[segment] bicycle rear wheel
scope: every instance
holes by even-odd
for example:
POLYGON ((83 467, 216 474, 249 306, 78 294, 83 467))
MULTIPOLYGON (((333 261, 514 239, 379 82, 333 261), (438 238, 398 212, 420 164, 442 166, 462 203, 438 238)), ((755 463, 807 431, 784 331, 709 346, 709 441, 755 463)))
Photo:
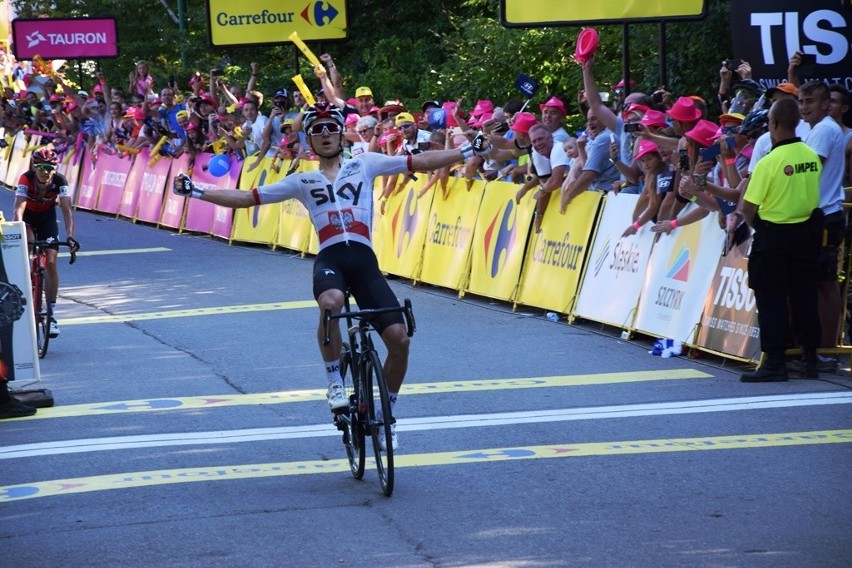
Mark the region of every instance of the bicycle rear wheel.
POLYGON ((365 375, 362 379, 368 394, 368 411, 372 441, 378 474, 383 493, 387 496, 391 496, 394 486, 394 462, 391 431, 392 419, 388 389, 379 357, 376 351, 371 350, 366 355, 365 375), (386 450, 382 451, 379 443, 380 435, 383 435, 386 442, 386 450))
POLYGON ((33 289, 33 298, 36 329, 37 350, 39 358, 44 358, 47 352, 50 338, 50 321, 52 317, 52 310, 51 305, 47 297, 47 277, 42 273, 35 277, 33 289))
POLYGON ((362 479, 364 474, 366 454, 365 449, 365 434, 361 425, 363 418, 365 407, 355 385, 357 384, 357 369, 353 367, 351 351, 349 344, 344 342, 341 350, 340 361, 340 371, 343 381, 345 392, 350 401, 350 412, 339 419, 343 421, 343 441, 352 474, 355 479, 362 479))

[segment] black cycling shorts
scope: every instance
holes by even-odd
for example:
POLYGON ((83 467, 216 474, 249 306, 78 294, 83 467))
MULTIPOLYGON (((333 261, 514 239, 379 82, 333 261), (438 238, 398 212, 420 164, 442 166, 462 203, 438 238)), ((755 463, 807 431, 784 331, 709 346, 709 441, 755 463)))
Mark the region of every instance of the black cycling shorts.
MULTIPOLYGON (((36 240, 47 240, 51 238, 58 240, 59 236, 59 231, 55 209, 52 208, 43 212, 34 212, 29 210, 25 210, 23 216, 23 220, 33 232, 36 240)), ((50 245, 43 247, 55 250, 59 249, 59 245, 50 245)))
MULTIPOLYGON (((315 300, 326 290, 334 289, 344 291, 348 288, 360 309, 390 308, 400 306, 399 302, 380 270, 374 251, 368 246, 358 243, 338 243, 320 251, 314 261, 313 289, 315 300)), ((396 323, 403 324, 404 320, 401 311, 379 315, 372 323, 380 334, 389 326, 396 323)))

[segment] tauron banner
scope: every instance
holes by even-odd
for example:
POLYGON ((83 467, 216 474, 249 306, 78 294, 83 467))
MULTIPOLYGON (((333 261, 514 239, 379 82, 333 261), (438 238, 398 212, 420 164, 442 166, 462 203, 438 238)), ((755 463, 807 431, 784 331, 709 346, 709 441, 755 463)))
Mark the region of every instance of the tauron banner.
POLYGON ((347 36, 347 0, 242 0, 238 2, 231 0, 208 0, 208 26, 210 43, 214 46, 280 44, 289 42, 288 37, 294 30, 303 41, 343 39, 347 36))
POLYGON ((13 53, 18 60, 29 60, 39 56, 44 59, 86 59, 113 58, 118 56, 118 43, 116 21, 112 18, 58 19, 43 18, 39 19, 16 19, 12 21, 13 53))
POLYGON ((734 54, 720 54, 720 62, 726 58, 735 57, 747 61, 752 68, 752 78, 768 89, 786 80, 789 59, 797 51, 815 57, 815 62, 810 62, 798 68, 797 75, 802 83, 816 78, 831 83, 839 83, 852 90, 852 67, 850 53, 850 42, 852 38, 852 10, 849 3, 836 0, 812 0, 806 3, 799 0, 776 0, 770 3, 763 0, 737 0, 731 3, 731 29, 734 54))

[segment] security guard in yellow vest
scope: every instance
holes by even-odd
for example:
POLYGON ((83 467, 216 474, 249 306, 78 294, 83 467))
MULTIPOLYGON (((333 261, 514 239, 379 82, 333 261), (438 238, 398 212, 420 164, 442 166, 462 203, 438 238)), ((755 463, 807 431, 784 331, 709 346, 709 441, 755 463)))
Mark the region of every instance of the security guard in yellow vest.
POLYGON ((800 119, 800 110, 795 100, 783 99, 774 103, 769 112, 769 129, 773 144, 772 151, 759 162, 751 177, 741 205, 742 213, 748 223, 755 231, 748 263, 749 285, 755 293, 762 348, 767 357, 759 368, 740 377, 743 382, 788 381, 784 357, 788 324, 788 299, 792 315, 794 336, 804 353, 803 375, 810 378, 817 378, 816 351, 820 337, 818 309, 818 264, 823 213, 819 207, 819 186, 821 163, 817 154, 796 136, 795 129, 800 119))

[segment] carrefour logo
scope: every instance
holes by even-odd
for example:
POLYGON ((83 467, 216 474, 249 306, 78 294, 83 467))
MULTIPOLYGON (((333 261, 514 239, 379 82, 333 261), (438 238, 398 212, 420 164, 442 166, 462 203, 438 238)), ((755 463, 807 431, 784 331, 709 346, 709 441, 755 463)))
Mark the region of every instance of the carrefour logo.
POLYGON ((609 253, 611 246, 611 237, 607 234, 605 239, 593 261, 594 267, 594 275, 597 276, 604 265, 607 257, 609 253))
POLYGON ((517 211, 513 201, 509 199, 502 211, 496 213, 489 224, 484 236, 484 248, 486 263, 490 262, 490 274, 492 278, 496 277, 506 262, 515 242, 517 233, 517 211))
POLYGON ((320 27, 330 24, 338 17, 339 11, 329 2, 318 1, 311 2, 305 6, 300 15, 308 23, 320 27))

